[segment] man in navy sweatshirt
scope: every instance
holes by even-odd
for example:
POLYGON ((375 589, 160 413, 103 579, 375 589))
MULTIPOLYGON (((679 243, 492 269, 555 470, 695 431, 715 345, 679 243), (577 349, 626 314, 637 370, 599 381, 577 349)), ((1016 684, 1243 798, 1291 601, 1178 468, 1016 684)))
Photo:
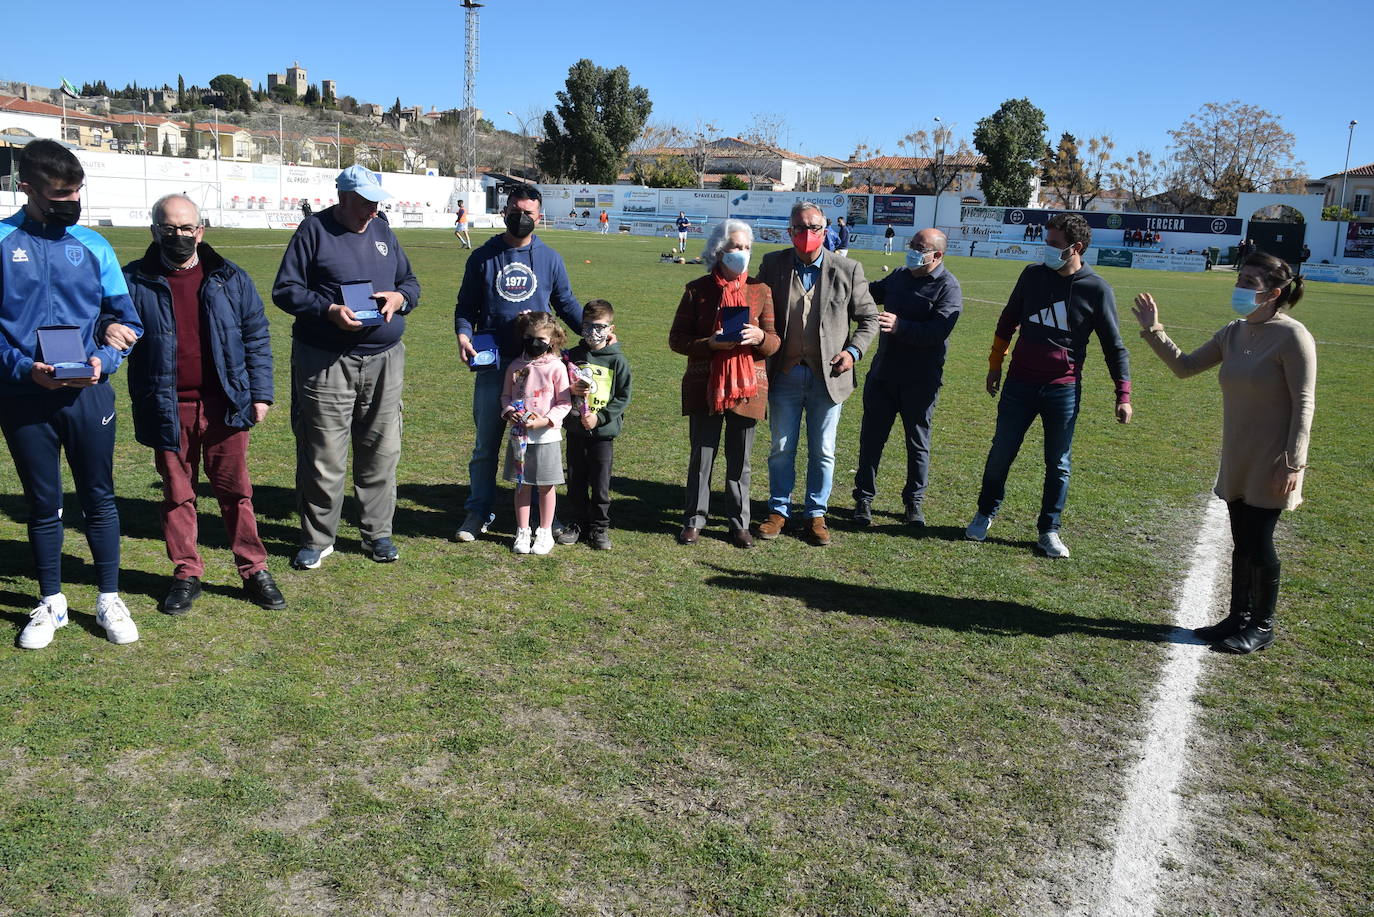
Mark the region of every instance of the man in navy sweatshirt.
POLYGON ((1068 492, 1073 434, 1080 404, 1082 369, 1089 337, 1096 332, 1115 387, 1117 422, 1124 424, 1132 419, 1128 354, 1120 336, 1112 287, 1081 260, 1091 241, 1091 229, 1080 214, 1058 214, 1048 222, 1042 264, 1030 265, 1022 273, 997 323, 986 386, 990 396, 1002 392, 993 442, 985 465, 977 512, 965 531, 968 539, 982 542, 1003 500, 1007 476, 1031 423, 1039 416, 1044 428, 1046 465, 1036 550, 1048 557, 1069 557, 1069 551, 1057 533, 1068 492), (1004 387, 1001 378, 1002 361, 1019 326, 1020 335, 1004 387))
POLYGON ((390 197, 371 171, 356 165, 343 170, 335 180, 340 202, 299 225, 284 254, 272 292, 273 303, 293 316, 291 421, 297 440, 297 501, 301 519, 301 546, 291 565, 297 569, 314 569, 332 552, 344 494, 344 480, 350 439, 354 450, 353 477, 359 504, 363 553, 381 564, 399 558, 391 536, 401 435, 401 401, 404 378, 404 317, 418 305, 420 289, 409 262, 385 218, 378 218, 378 202, 390 197), (356 281, 370 281, 380 324, 364 324, 344 301, 340 285, 356 281))
POLYGON ((582 306, 573 294, 562 257, 533 234, 541 215, 542 194, 534 186, 522 185, 509 192, 504 217, 506 232, 490 239, 469 256, 457 299, 454 320, 459 348, 464 359, 470 362, 476 354, 472 339, 477 332, 494 335, 500 359, 480 367, 473 374, 473 414, 475 442, 469 469, 470 492, 465 505, 465 518, 454 538, 460 542, 474 541, 494 519, 491 509, 495 497, 497 460, 506 423, 501 415, 501 392, 506 367, 520 354, 523 344, 517 336, 515 321, 521 313, 536 311, 557 313, 575 334, 581 334, 582 306))

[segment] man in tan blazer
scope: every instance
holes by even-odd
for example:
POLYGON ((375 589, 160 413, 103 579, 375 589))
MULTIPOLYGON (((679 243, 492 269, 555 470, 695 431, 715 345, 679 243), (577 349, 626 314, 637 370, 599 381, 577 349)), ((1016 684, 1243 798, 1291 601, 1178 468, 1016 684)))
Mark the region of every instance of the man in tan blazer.
POLYGON ((795 462, 803 412, 806 417, 808 440, 804 536, 815 546, 829 545, 830 537, 825 518, 832 483, 836 436, 842 403, 855 389, 854 367, 875 340, 879 328, 878 313, 860 262, 823 251, 825 216, 817 205, 805 200, 792 207, 789 230, 793 248, 765 255, 758 275, 772 290, 776 326, 783 344, 769 361, 769 414, 772 441, 769 458, 769 516, 758 528, 760 538, 773 540, 782 532, 789 518, 796 475, 795 462))

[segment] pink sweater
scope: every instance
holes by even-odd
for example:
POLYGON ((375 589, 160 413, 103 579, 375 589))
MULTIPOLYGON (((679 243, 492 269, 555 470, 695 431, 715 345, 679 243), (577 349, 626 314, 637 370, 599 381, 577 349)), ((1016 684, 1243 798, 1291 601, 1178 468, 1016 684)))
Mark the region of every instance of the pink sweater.
POLYGON ((558 355, 546 354, 532 361, 522 356, 513 361, 507 369, 502 396, 502 412, 509 411, 516 400, 523 400, 526 411, 551 419, 552 426, 529 431, 529 442, 534 443, 560 441, 563 420, 571 408, 571 395, 566 367, 558 355))

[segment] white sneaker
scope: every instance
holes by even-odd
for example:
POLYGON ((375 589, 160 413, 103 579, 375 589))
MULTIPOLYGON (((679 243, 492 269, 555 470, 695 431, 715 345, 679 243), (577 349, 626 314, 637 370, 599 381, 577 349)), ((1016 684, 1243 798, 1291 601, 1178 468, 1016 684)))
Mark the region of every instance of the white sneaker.
POLYGON ((138 630, 125 604, 117 594, 99 596, 97 603, 97 622, 105 629, 110 642, 120 645, 136 642, 139 638, 138 630))
POLYGON ((41 602, 31 613, 30 620, 21 633, 19 639, 19 647, 25 649, 42 649, 50 644, 57 628, 66 626, 68 622, 68 607, 66 597, 60 593, 41 602))
POLYGON ((541 528, 536 529, 531 553, 537 555, 546 555, 550 553, 554 544, 554 540, 551 528, 541 528))
POLYGON ((512 549, 515 554, 529 554, 531 550, 531 529, 527 528, 519 528, 516 532, 512 549))
POLYGON ((981 513, 976 513, 972 520, 967 527, 965 533, 966 539, 975 541, 982 542, 986 539, 987 533, 993 521, 992 517, 981 513))
POLYGON ((461 543, 474 542, 479 535, 487 532, 489 526, 495 519, 494 513, 483 514, 473 513, 468 513, 463 522, 454 535, 454 540, 461 543))
POLYGON ((1036 547, 1046 556, 1052 558, 1066 558, 1070 556, 1070 551, 1061 539, 1057 531, 1051 531, 1040 534, 1036 547))

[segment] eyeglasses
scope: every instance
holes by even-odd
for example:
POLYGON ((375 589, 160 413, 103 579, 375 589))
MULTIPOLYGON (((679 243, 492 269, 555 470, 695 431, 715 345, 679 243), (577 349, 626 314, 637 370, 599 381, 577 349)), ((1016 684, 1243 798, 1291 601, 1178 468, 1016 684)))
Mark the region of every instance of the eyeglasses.
POLYGON ((936 252, 937 250, 930 248, 926 248, 914 246, 910 246, 910 250, 922 254, 931 254, 936 252))
POLYGON ((790 225, 789 228, 790 232, 795 233, 809 231, 819 232, 824 230, 824 225, 790 225))
POLYGON ((200 228, 200 224, 179 226, 168 224, 155 224, 153 228, 160 235, 164 237, 170 237, 176 235, 191 236, 200 228))
POLYGON ((584 331, 591 333, 604 332, 610 330, 610 325, 605 323, 588 323, 584 325, 584 331))

